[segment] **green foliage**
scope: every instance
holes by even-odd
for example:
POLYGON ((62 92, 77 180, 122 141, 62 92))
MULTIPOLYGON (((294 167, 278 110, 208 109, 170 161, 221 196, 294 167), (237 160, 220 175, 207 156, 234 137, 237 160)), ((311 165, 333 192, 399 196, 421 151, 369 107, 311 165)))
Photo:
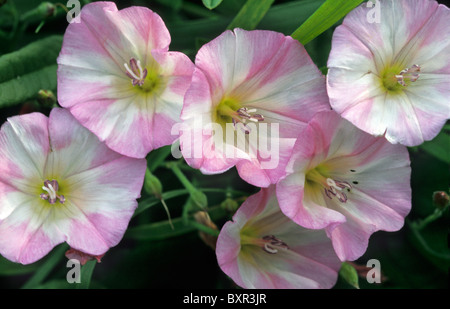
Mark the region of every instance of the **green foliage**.
POLYGON ((205 6, 206 7, 211 10, 215 8, 221 4, 223 0, 202 0, 202 1, 205 6))
POLYGON ((231 30, 235 28, 241 28, 247 30, 254 30, 273 4, 274 0, 247 0, 247 1, 233 20, 227 28, 231 30))
POLYGON ((339 272, 339 276, 345 280, 348 284, 355 288, 359 288, 359 283, 358 274, 356 270, 353 266, 348 263, 344 262, 341 267, 340 271, 339 272))
POLYGON ((56 91, 56 68, 57 70, 56 59, 62 46, 62 36, 52 36, 36 41, 17 51, 4 55, 0 57, 0 108, 22 103, 28 100, 36 99, 41 89, 56 91))
POLYGON ((327 0, 311 17, 296 30, 292 33, 292 37, 305 45, 329 28, 341 19, 348 13, 364 1, 362 0, 327 0))

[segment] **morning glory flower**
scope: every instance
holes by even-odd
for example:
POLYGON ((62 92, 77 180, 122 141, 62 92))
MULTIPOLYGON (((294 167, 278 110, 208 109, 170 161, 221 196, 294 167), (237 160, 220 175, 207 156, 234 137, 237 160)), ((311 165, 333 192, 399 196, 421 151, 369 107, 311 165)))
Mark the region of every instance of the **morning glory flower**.
POLYGON ((349 13, 339 27, 334 32, 331 51, 328 62, 329 71, 327 81, 330 102, 333 109, 359 128, 375 136, 384 135, 389 142, 402 144, 408 146, 415 146, 432 139, 438 134, 450 115, 449 99, 450 95, 450 37, 447 32, 450 27, 450 12, 449 8, 435 1, 423 0, 379 0, 379 23, 375 22, 370 23, 367 16, 370 9, 364 4, 349 13))
POLYGON ((92 256, 101 256, 111 247, 117 245, 122 238, 131 217, 135 210, 142 186, 146 168, 146 160, 126 157, 111 150, 92 133, 80 125, 66 109, 54 108, 48 117, 39 113, 26 114, 9 118, 0 130, 0 219, 0 254, 11 261, 27 264, 37 261, 62 242, 67 242, 71 248, 92 256))
POLYGON ((282 212, 304 228, 325 229, 332 241, 335 251, 342 261, 350 261, 358 258, 366 251, 370 235, 378 230, 397 231, 403 226, 405 217, 411 209, 410 164, 409 155, 405 146, 390 143, 382 137, 375 137, 360 130, 334 112, 330 111, 318 114, 312 119, 308 126, 299 136, 288 166, 288 176, 277 183, 277 195, 282 212))
POLYGON ((130 7, 119 11, 113 2, 95 2, 82 7, 80 23, 71 23, 66 31, 61 52, 58 58, 58 100, 62 106, 68 108, 77 120, 95 134, 112 149, 127 156, 143 158, 152 150, 172 143, 177 138, 171 134, 171 127, 179 120, 184 94, 190 82, 194 66, 187 56, 179 52, 169 52, 170 35, 162 19, 155 13, 144 7, 130 7))
POLYGON ((199 50, 195 60, 196 67, 194 71, 191 86, 187 89, 181 116, 180 142, 182 154, 189 165, 200 170, 206 174, 218 174, 236 166, 239 174, 248 183, 262 187, 266 187, 284 175, 284 170, 278 168, 288 158, 298 133, 316 112, 330 109, 326 92, 325 79, 300 43, 290 37, 277 32, 260 30, 250 31, 236 29, 232 31, 226 31, 218 37, 206 44, 199 50))
POLYGON ((326 235, 325 231, 306 229, 296 224, 282 213, 279 207, 275 193, 275 186, 270 186, 251 196, 242 204, 233 217, 232 221, 227 222, 222 228, 217 241, 216 253, 219 265, 224 272, 238 285, 243 288, 271 289, 276 288, 290 289, 295 288, 313 289, 318 288, 331 288, 336 283, 338 271, 341 263, 334 252, 330 239, 326 235))

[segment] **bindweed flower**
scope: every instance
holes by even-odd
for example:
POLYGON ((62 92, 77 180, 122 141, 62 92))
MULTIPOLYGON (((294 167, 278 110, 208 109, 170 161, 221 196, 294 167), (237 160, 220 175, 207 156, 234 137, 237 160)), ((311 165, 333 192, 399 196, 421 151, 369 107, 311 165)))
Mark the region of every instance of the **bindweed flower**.
POLYGON ((200 49, 195 60, 196 67, 194 71, 191 85, 186 93, 181 116, 182 122, 180 137, 181 152, 188 164, 206 174, 217 174, 236 166, 239 174, 245 181, 257 186, 266 187, 284 175, 284 170, 277 167, 288 158, 298 132, 316 112, 330 109, 324 78, 300 43, 289 37, 277 32, 260 30, 250 31, 236 29, 232 31, 226 31, 200 49))
POLYGON ((130 7, 119 11, 113 2, 97 2, 83 6, 80 23, 71 23, 66 31, 61 52, 58 58, 58 98, 61 105, 69 109, 76 119, 95 134, 112 149, 127 156, 143 158, 152 150, 172 143, 176 137, 171 135, 171 128, 179 119, 185 92, 190 82, 194 66, 187 56, 178 52, 169 52, 170 35, 162 19, 155 13, 145 7, 130 7))
POLYGON ((117 245, 122 238, 137 204, 136 200, 140 195, 146 167, 146 160, 126 157, 114 152, 98 140, 96 136, 80 125, 67 110, 54 108, 48 118, 42 114, 36 113, 12 117, 1 127, 0 134, 0 223, 0 254, 12 261, 27 264, 37 261, 59 244, 66 241, 73 249, 92 256, 101 256, 111 247, 117 245))
POLYGON ((450 9, 431 0, 379 0, 379 22, 370 23, 368 18, 369 10, 364 4, 348 14, 341 25, 334 32, 331 51, 328 62, 329 68, 327 82, 331 106, 343 117, 361 129, 375 136, 384 135, 389 142, 412 146, 417 145, 436 136, 450 116, 449 98, 450 94, 449 78, 450 74, 450 37, 446 29, 450 29, 450 9))
POLYGON ((325 229, 339 258, 343 261, 350 261, 359 258, 366 250, 370 235, 378 230, 391 231, 399 230, 403 226, 405 217, 411 209, 410 164, 408 152, 405 146, 391 144, 382 137, 374 137, 360 130, 331 111, 318 114, 312 119, 308 126, 299 136, 288 167, 288 176, 277 183, 277 195, 281 210, 293 220, 306 228, 325 229))
POLYGON ((320 288, 331 288, 336 282, 341 263, 334 252, 331 242, 323 230, 314 230, 306 229, 296 224, 282 213, 278 205, 275 193, 275 186, 270 186, 251 196, 245 201, 233 216, 233 220, 226 223, 222 228, 217 241, 216 253, 219 265, 224 272, 238 285, 243 288, 271 289, 276 288, 303 288, 307 289, 320 288))

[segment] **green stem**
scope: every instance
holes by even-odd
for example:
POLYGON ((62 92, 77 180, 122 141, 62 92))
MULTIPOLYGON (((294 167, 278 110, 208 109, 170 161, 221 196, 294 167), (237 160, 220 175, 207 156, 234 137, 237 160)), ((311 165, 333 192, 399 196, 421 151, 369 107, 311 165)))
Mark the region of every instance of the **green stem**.
POLYGON ((435 211, 431 214, 422 220, 419 220, 421 221, 411 223, 412 227, 420 231, 421 230, 425 228, 428 224, 436 220, 442 216, 442 211, 439 209, 435 209, 435 211))
POLYGON ((195 221, 189 221, 189 224, 196 228, 198 230, 206 233, 215 237, 218 237, 219 235, 219 231, 206 226, 199 223, 195 221))
POLYGON ((191 195, 198 191, 192 184, 188 179, 183 173, 180 169, 178 165, 175 163, 170 163, 172 164, 168 164, 168 166, 173 172, 177 177, 183 185, 189 192, 191 195))

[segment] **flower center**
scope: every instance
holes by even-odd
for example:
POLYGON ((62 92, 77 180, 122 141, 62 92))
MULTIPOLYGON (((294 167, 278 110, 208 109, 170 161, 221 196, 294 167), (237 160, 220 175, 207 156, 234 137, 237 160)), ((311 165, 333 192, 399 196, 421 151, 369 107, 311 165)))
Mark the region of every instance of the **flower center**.
POLYGON ((215 121, 223 126, 227 123, 233 123, 235 130, 238 126, 247 134, 251 133, 251 129, 246 125, 247 121, 255 122, 259 122, 264 121, 264 116, 256 113, 258 109, 243 107, 236 101, 232 99, 223 99, 219 104, 216 109, 215 116, 215 121))
POLYGON ((148 70, 147 67, 143 68, 141 64, 140 60, 136 60, 135 58, 131 58, 128 64, 124 62, 124 66, 126 70, 126 74, 131 80, 132 86, 136 87, 140 90, 147 92, 152 92, 159 88, 162 83, 162 79, 159 75, 156 67, 152 69, 148 70))
POLYGON ((273 235, 265 235, 267 236, 262 237, 264 244, 262 248, 264 251, 270 254, 275 254, 279 252, 279 250, 284 250, 284 251, 289 249, 289 246, 284 242, 273 235))
POLYGON ((401 71, 399 75, 396 75, 397 82, 401 85, 403 86, 407 86, 407 82, 416 82, 420 75, 419 73, 420 71, 420 66, 415 64, 410 68, 408 68, 401 71))
POLYGON ((385 69, 381 75, 382 83, 384 88, 391 92, 397 92, 401 91, 404 87, 408 86, 413 82, 417 81, 420 75, 420 69, 421 69, 419 65, 414 64, 412 67, 403 69, 399 68, 399 66, 393 66, 385 69))
POLYGON ((60 203, 64 205, 65 199, 64 195, 58 195, 59 185, 57 181, 56 180, 48 181, 50 180, 45 180, 44 182, 44 186, 42 186, 42 190, 46 191, 46 193, 44 193, 40 194, 40 198, 44 200, 46 200, 51 204, 55 204, 57 199, 59 199, 60 203))
POLYGON ((342 203, 346 203, 348 199, 347 194, 345 191, 350 192, 353 187, 348 182, 344 181, 337 180, 327 176, 327 174, 322 166, 319 166, 309 171, 306 175, 306 182, 311 182, 316 183, 322 186, 324 190, 325 195, 330 199, 336 198, 342 203))
POLYGON ((273 235, 266 235, 261 238, 257 236, 252 236, 244 234, 241 234, 241 245, 250 245, 259 247, 265 252, 271 254, 275 254, 281 251, 285 251, 291 248, 285 243, 285 242, 273 235))

